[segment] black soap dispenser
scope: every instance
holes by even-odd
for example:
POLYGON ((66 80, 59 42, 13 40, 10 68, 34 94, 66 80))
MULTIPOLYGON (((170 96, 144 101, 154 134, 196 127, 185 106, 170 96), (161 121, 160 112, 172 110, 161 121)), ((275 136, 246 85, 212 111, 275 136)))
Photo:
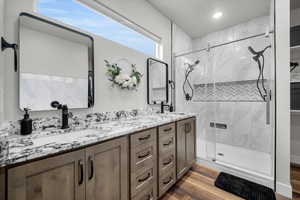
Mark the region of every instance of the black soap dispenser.
POLYGON ((32 118, 31 120, 29 114, 29 110, 28 108, 24 108, 25 113, 24 115, 24 119, 21 120, 21 135, 27 135, 32 133, 32 118))

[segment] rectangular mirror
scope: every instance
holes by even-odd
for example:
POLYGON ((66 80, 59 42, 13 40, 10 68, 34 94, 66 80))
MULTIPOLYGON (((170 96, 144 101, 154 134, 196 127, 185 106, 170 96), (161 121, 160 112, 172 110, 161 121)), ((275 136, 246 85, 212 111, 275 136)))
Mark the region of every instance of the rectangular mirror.
POLYGON ((88 35, 40 17, 27 13, 21 13, 19 19, 19 95, 19 105, 21 109, 28 108, 34 111, 53 110, 50 104, 53 100, 68 105, 69 108, 88 108, 93 106, 94 102, 94 54, 93 50, 94 46, 94 42, 92 37, 88 35))
POLYGON ((151 58, 150 57, 147 61, 147 86, 148 84, 147 94, 148 104, 158 104, 162 102, 167 103, 168 103, 169 98, 168 83, 168 64, 163 62, 162 61, 151 58))

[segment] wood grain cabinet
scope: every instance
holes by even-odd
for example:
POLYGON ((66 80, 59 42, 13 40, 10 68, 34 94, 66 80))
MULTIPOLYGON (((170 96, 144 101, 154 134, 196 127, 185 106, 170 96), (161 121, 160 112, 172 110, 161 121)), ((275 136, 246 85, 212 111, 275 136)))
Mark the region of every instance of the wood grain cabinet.
POLYGON ((163 196, 189 169, 195 161, 195 118, 187 119, 146 130, 98 144, 75 151, 43 159, 18 166, 9 167, 0 169, 0 189, 7 191, 8 194, 0 193, 0 199, 11 200, 130 200, 155 200, 163 196))
POLYGON ((85 200, 85 188, 84 173, 85 167, 84 163, 85 153, 84 151, 77 151, 75 152, 69 153, 54 157, 34 162, 17 167, 8 169, 7 176, 7 191, 8 191, 7 195, 8 200, 79 200, 85 200))
POLYGON ((131 145, 130 150, 131 160, 130 158, 131 168, 130 176, 131 178, 131 198, 135 200, 152 200, 157 199, 157 129, 153 128, 148 130, 136 133, 130 136, 131 145))
POLYGON ((100 144, 81 150, 37 161, 14 168, 8 169, 8 183, 7 187, 8 191, 8 200, 128 200, 128 138, 125 137, 100 144))
POLYGON ((159 133, 158 131, 159 155, 158 163, 159 169, 159 176, 158 180, 159 192, 159 197, 163 196, 166 191, 171 187, 173 186, 176 181, 176 150, 175 152, 176 146, 176 128, 175 123, 171 123, 166 125, 158 127, 159 133))
POLYGON ((111 141, 97 145, 91 147, 86 149, 86 157, 85 155, 86 163, 86 174, 85 178, 86 182, 86 200, 128 200, 128 138, 121 138, 119 139, 115 139, 111 141))
POLYGON ((177 129, 176 136, 177 150, 176 154, 177 158, 177 179, 180 179, 190 168, 195 161, 196 159, 196 149, 195 151, 196 144, 195 146, 196 141, 195 124, 195 119, 193 118, 189 118, 191 119, 184 120, 177 122, 177 129))

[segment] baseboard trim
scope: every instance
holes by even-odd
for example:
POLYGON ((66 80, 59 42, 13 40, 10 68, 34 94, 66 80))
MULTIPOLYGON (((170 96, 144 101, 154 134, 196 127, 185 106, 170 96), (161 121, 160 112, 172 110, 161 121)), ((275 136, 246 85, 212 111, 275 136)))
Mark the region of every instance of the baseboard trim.
POLYGON ((292 188, 290 184, 285 184, 280 182, 276 182, 276 193, 277 193, 288 198, 292 199, 292 188))

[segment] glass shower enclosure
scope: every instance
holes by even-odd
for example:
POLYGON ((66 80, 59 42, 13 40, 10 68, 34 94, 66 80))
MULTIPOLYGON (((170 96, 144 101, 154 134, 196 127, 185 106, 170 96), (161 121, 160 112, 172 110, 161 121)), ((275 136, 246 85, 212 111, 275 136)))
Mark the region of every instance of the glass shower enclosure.
POLYGON ((273 188, 274 166, 274 96, 272 92, 274 91, 274 35, 272 31, 265 32, 263 23, 270 25, 270 18, 266 16, 251 22, 247 22, 243 26, 239 25, 229 28, 216 34, 211 34, 196 41, 198 49, 188 52, 175 54, 174 65, 176 86, 175 97, 176 111, 197 113, 197 157, 199 161, 208 161, 248 176, 255 177, 252 180, 273 188), (256 32, 245 34, 238 28, 257 25, 256 32))

